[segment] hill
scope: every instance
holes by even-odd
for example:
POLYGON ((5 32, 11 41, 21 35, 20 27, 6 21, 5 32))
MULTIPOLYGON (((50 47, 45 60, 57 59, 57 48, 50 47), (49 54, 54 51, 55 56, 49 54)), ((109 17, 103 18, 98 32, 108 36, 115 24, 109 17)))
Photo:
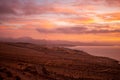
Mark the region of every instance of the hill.
POLYGON ((75 41, 71 41, 57 40, 52 40, 38 39, 34 39, 30 37, 22 37, 20 38, 0 38, 0 42, 17 42, 30 43, 36 44, 39 45, 37 44, 42 45, 55 46, 109 46, 113 45, 111 46, 116 45, 120 45, 120 44, 116 43, 118 44, 114 43, 110 43, 102 42, 85 42, 75 41))
POLYGON ((40 45, 28 43, 19 42, 14 43, 10 42, 1 42, 0 45, 0 80, 42 80, 120 80, 120 66, 118 63, 118 61, 108 58, 104 57, 99 57, 91 55, 83 51, 75 50, 59 47, 55 47, 40 45))

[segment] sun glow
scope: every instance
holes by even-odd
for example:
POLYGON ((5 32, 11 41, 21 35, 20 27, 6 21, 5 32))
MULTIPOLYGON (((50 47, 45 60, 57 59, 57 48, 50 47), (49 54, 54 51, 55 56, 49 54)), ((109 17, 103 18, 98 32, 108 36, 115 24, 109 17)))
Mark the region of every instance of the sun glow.
POLYGON ((55 22, 54 23, 54 24, 60 27, 66 27, 64 26, 68 27, 67 26, 71 27, 76 25, 76 24, 68 22, 62 21, 57 21, 55 22))

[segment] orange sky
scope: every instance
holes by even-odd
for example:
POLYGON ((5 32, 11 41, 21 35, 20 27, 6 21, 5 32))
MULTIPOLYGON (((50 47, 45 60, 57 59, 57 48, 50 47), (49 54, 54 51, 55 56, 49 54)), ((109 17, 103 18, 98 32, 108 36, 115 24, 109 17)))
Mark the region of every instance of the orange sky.
POLYGON ((95 42, 93 41, 102 42, 120 42, 120 0, 1 0, 0 5, 0 38, 4 38, 2 37, 8 38, 8 37, 12 38, 27 37, 31 37, 35 39, 39 39, 58 40, 79 41, 82 42, 95 42))

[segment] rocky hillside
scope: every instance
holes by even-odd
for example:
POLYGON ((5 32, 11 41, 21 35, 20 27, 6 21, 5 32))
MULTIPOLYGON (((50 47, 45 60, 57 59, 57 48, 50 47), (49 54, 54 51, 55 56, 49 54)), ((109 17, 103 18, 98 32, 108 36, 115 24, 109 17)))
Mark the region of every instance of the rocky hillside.
POLYGON ((6 43, 1 42, 0 45, 0 80, 120 80, 120 66, 118 63, 118 61, 108 58, 104 57, 99 57, 90 55, 87 53, 83 51, 75 50, 59 47, 42 46, 29 43, 10 43, 4 42, 6 43))

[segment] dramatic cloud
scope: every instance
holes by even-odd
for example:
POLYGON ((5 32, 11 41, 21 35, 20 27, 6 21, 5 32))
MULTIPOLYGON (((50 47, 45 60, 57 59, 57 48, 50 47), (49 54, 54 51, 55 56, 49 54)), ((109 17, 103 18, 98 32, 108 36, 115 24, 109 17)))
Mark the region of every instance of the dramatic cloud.
POLYGON ((106 1, 108 5, 112 6, 116 6, 120 7, 120 0, 104 0, 106 1))
POLYGON ((66 6, 62 5, 64 6, 58 6, 61 4, 55 5, 54 1, 53 3, 49 3, 49 4, 45 1, 41 1, 39 2, 41 3, 36 3, 40 1, 35 0, 36 1, 30 0, 8 0, 10 1, 6 0, 1 0, 0 7, 0 14, 18 14, 25 15, 38 14, 51 13, 55 13, 60 14, 58 13, 66 14, 70 14, 75 13, 77 12, 73 9, 68 7, 66 9, 66 6))
MULTIPOLYGON (((105 35, 110 38, 113 38, 110 36, 116 36, 116 34, 119 34, 120 36, 120 0, 0 0, 0 36, 13 37, 13 36, 16 37, 18 36, 14 34, 18 31, 19 36, 24 36, 25 33, 27 37, 31 36, 36 38, 40 38, 39 35, 48 35, 47 37, 52 35, 54 34, 55 36, 49 39, 54 39, 55 37, 59 37, 56 35, 64 34, 64 36, 70 35, 73 37, 77 35, 80 35, 76 37, 80 37, 86 34, 87 35, 92 34, 92 36, 87 36, 88 38, 92 37, 90 41, 95 40, 93 36, 93 35, 97 35, 96 36, 100 34, 105 35), (3 32, 6 35, 2 35, 3 32), (29 33, 26 32, 30 32, 30 36, 29 33)), ((115 38, 119 38, 114 40, 120 40, 120 38, 117 37, 115 38)), ((67 37, 63 37, 66 39, 67 41, 67 37)))
POLYGON ((36 30, 41 33, 47 33, 51 34, 52 33, 56 33, 69 34, 86 34, 93 33, 91 34, 100 33, 104 33, 102 34, 107 33, 119 33, 120 32, 120 28, 119 30, 114 29, 116 30, 113 30, 101 29, 97 30, 95 29, 89 30, 89 28, 81 27, 72 27, 68 28, 64 28, 50 29, 40 29, 42 28, 36 29, 36 30))
POLYGON ((120 0, 86 0, 82 1, 84 0, 78 0, 76 3, 76 0, 74 0, 66 1, 66 5, 64 2, 65 1, 60 1, 62 2, 58 1, 58 2, 54 0, 49 1, 45 1, 39 0, 41 1, 35 0, 8 0, 10 1, 6 0, 1 0, 0 3, 0 14, 36 14, 49 13, 53 12, 51 13, 60 13, 67 14, 69 13, 74 14, 79 12, 79 10, 80 8, 84 13, 84 10, 90 11, 91 10, 100 9, 101 6, 101 9, 104 8, 105 4, 107 9, 107 4, 111 5, 120 6, 120 0), (69 5, 67 7, 67 4, 71 4, 69 5), (100 7, 98 6, 99 4, 100 6, 100 7), (75 6, 77 5, 78 7, 75 6), (74 11, 77 10, 78 10, 78 11, 74 11), (82 9, 84 9, 83 11, 82 9))
POLYGON ((17 6, 20 5, 19 2, 19 0, 8 0, 10 1, 6 0, 0 0, 0 14, 16 14, 17 13, 16 10, 21 6, 17 6))
POLYGON ((120 12, 115 12, 113 13, 108 13, 99 15, 100 17, 106 21, 120 21, 120 12))

